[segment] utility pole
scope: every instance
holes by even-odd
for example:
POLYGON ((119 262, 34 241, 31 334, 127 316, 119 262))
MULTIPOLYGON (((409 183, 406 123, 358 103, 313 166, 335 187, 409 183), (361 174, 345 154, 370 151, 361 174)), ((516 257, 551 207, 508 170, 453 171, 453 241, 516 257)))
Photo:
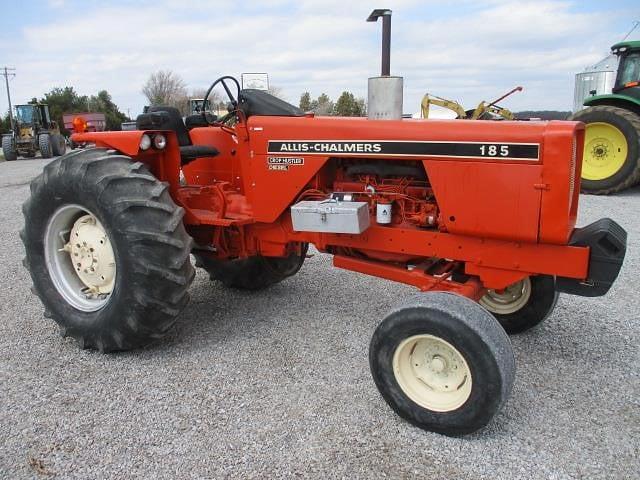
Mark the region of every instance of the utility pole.
POLYGON ((10 124, 12 132, 13 134, 14 123, 12 107, 10 94, 9 83, 9 77, 15 77, 15 73, 15 68, 8 67, 4 66, 1 74, 5 77, 6 88, 9 108, 10 124))

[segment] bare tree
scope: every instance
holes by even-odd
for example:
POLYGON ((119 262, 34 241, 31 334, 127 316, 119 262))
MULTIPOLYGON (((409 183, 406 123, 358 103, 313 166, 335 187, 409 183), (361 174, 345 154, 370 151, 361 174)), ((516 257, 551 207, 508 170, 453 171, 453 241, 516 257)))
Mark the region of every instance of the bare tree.
POLYGON ((268 93, 282 100, 286 101, 286 99, 282 91, 282 88, 275 86, 270 86, 268 90, 268 93))
POLYGON ((186 87, 184 82, 180 76, 169 70, 161 70, 152 73, 142 89, 142 93, 146 96, 151 105, 162 105, 173 106, 183 110, 186 97, 188 105, 188 96, 186 87))
MULTIPOLYGON (((224 100, 222 95, 217 90, 212 90, 210 93, 208 98, 209 110, 215 113, 219 112, 222 110, 226 110, 228 100, 226 101, 224 100)), ((199 88, 195 88, 191 90, 191 99, 204 99, 205 94, 206 96, 207 89, 199 88)))

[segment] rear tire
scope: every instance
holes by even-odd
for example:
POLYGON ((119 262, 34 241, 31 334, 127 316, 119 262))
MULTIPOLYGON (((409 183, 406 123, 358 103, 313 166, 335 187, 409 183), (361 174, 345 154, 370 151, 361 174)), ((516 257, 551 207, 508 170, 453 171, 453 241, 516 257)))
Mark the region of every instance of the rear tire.
POLYGON ((442 292, 430 292, 417 295, 409 302, 397 308, 381 322, 372 338, 369 351, 370 368, 375 382, 382 396, 398 415, 423 429, 454 436, 472 433, 486 426, 499 411, 509 396, 515 377, 515 360, 509 338, 493 316, 475 302, 459 295, 442 292))
POLYGON ((533 328, 543 322, 552 312, 556 306, 559 295, 556 290, 554 277, 541 275, 529 277, 508 287, 501 293, 490 290, 478 302, 491 313, 493 314, 508 334, 518 334, 533 328))
POLYGON ((2 144, 3 154, 6 161, 13 161, 17 159, 17 152, 12 138, 9 134, 2 137, 2 144))
POLYGON ((49 134, 41 134, 38 138, 38 143, 39 149, 41 153, 41 157, 45 159, 51 158, 53 154, 52 149, 52 145, 51 138, 49 134))
POLYGON ((50 136, 51 140, 51 144, 52 152, 54 156, 63 156, 66 152, 66 144, 65 140, 63 136, 59 134, 53 134, 50 136))
POLYGON ((306 243, 299 246, 300 252, 292 254, 286 257, 271 257, 255 256, 242 259, 224 260, 219 260, 199 254, 194 254, 196 265, 208 271, 211 281, 221 281, 226 287, 247 290, 261 290, 280 282, 287 278, 296 274, 300 269, 306 257, 308 246, 306 243))
POLYGON ((596 194, 609 194, 621 191, 634 185, 640 180, 640 116, 633 112, 622 108, 607 106, 597 106, 584 109, 571 116, 569 120, 580 121, 586 123, 585 145, 583 159, 581 189, 583 193, 596 194))
POLYGON ((23 206, 25 225, 21 235, 26 251, 24 263, 31 275, 35 291, 45 307, 45 316, 52 318, 61 328, 63 335, 75 338, 82 348, 94 348, 104 352, 133 349, 165 335, 173 326, 179 313, 188 303, 188 288, 195 274, 189 258, 193 239, 188 236, 182 223, 183 209, 175 205, 168 191, 168 186, 155 178, 144 165, 123 155, 107 154, 107 150, 94 148, 68 154, 48 164, 41 175, 31 182, 31 196, 23 206), (102 265, 106 260, 113 273, 106 274, 110 283, 105 282, 93 292, 87 289, 86 278, 78 267, 111 272, 102 265), (76 244, 71 241, 87 223, 82 218, 95 216, 76 244), (91 232, 98 226, 103 228, 98 236, 91 232), (105 241, 112 251, 103 255, 105 241))

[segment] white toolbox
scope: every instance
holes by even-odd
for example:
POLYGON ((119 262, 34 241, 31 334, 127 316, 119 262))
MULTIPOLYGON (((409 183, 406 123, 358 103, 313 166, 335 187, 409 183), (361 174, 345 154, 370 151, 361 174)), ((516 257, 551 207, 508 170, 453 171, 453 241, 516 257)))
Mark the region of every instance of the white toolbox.
POLYGON ((328 233, 337 233, 360 234, 370 226, 370 216, 367 202, 338 201, 334 199, 319 201, 302 201, 290 207, 294 231, 302 231, 328 233))

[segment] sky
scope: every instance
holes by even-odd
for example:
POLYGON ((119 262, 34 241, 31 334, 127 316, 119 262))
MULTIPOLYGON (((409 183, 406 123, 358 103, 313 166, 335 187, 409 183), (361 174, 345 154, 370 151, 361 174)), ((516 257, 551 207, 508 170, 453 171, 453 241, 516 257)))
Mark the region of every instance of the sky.
MULTIPOLYGON (((56 87, 73 86, 79 94, 94 94, 106 88, 122 111, 135 117, 147 102, 140 89, 153 71, 170 69, 182 77, 189 89, 203 89, 221 75, 239 76, 244 72, 268 72, 270 85, 280 88, 285 99, 297 105, 301 94, 308 90, 314 98, 325 92, 335 100, 344 89, 366 98, 367 78, 380 74, 381 25, 364 22, 373 8, 392 8, 391 74, 404 77, 404 112, 418 112, 421 98, 427 92, 459 101, 468 109, 482 100, 490 100, 518 85, 525 87, 502 104, 512 110, 571 110, 575 74, 606 56, 611 45, 622 39, 640 17, 640 6, 636 0, 600 1, 530 0, 372 0, 295 0, 231 1, 221 0, 85 1, 59 0, 20 2, 0 0, 0 66, 16 67, 10 86, 13 104, 23 103, 56 87)), ((8 110, 4 84, 0 88, 0 113, 8 110)), ((629 39, 640 39, 639 27, 629 39)))

